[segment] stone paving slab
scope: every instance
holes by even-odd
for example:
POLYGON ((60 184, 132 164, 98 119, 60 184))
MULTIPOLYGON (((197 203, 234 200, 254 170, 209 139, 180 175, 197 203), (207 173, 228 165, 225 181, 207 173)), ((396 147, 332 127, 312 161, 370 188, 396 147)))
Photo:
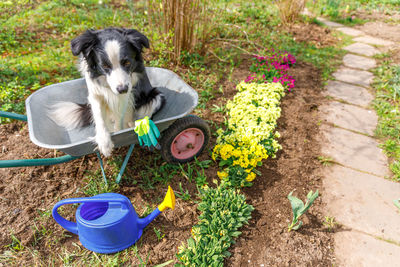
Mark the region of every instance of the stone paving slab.
POLYGON ((366 87, 369 87, 370 84, 373 80, 374 75, 370 72, 361 70, 356 70, 344 67, 340 67, 336 72, 332 74, 336 79, 336 80, 366 87))
POLYGON ((386 157, 378 146, 379 144, 373 138, 351 132, 350 131, 327 125, 322 125, 321 130, 325 138, 321 143, 323 143, 322 149, 322 154, 333 158, 336 162, 362 171, 371 173, 382 177, 389 176, 390 174, 386 157))
POLYGON ((319 17, 316 19, 325 25, 329 27, 344 27, 344 25, 339 23, 333 22, 325 19, 321 17, 319 17))
POLYGON ((368 91, 368 90, 362 87, 351 85, 350 84, 338 81, 328 81, 326 88, 327 89, 326 93, 331 96, 337 98, 341 99, 349 103, 358 105, 363 106, 368 106, 373 99, 373 97, 368 91))
MULTIPOLYGON (((330 102, 322 108, 324 115, 325 120, 330 123, 332 123, 340 127, 351 130, 370 135, 372 136, 376 127, 377 123, 377 116, 374 111, 358 107, 357 106, 340 103, 340 102, 334 101, 330 102)), ((400 198, 400 191, 399 196, 400 198)))
POLYGON ((343 63, 346 67, 360 69, 364 70, 368 70, 376 67, 376 62, 374 59, 356 55, 352 54, 346 54, 343 59, 343 63))
POLYGON ((383 46, 391 46, 395 44, 394 42, 388 40, 380 39, 382 38, 377 38, 370 36, 361 36, 354 39, 353 40, 357 42, 365 43, 374 45, 383 46))
POLYGON ((336 29, 338 30, 345 34, 352 36, 360 36, 365 34, 362 31, 358 30, 348 27, 341 27, 336 29))
POLYGON ((344 231, 335 234, 335 254, 337 261, 335 266, 358 267, 400 267, 400 247, 361 233, 353 231, 344 231))
POLYGON ((343 49, 348 51, 354 53, 370 57, 380 53, 376 48, 370 45, 362 43, 354 43, 350 45, 343 48, 343 49))
POLYGON ((323 182, 325 190, 324 195, 324 201, 328 204, 329 216, 334 216, 337 221, 347 227, 379 237, 392 240, 400 243, 400 214, 397 208, 392 201, 400 197, 400 183, 393 182, 382 178, 357 171, 337 165, 334 165, 326 169, 325 176, 323 182))

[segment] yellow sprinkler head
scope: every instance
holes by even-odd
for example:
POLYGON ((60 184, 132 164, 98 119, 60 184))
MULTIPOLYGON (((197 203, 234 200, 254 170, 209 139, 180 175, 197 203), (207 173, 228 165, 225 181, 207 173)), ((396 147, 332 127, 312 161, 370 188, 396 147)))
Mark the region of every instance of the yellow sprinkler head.
POLYGON ((160 211, 164 211, 167 208, 171 208, 173 210, 175 207, 175 196, 173 191, 171 187, 169 186, 168 185, 168 190, 165 197, 163 201, 158 207, 158 208, 160 211))

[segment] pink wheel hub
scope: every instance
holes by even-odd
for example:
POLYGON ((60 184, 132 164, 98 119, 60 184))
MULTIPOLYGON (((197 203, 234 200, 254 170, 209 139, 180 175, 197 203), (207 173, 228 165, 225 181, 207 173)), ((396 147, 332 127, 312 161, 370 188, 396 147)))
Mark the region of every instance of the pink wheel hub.
POLYGON ((195 155, 199 152, 202 147, 204 143, 204 134, 200 129, 196 128, 188 128, 178 134, 174 139, 171 145, 171 150, 172 156, 178 159, 186 159, 191 157, 195 155))

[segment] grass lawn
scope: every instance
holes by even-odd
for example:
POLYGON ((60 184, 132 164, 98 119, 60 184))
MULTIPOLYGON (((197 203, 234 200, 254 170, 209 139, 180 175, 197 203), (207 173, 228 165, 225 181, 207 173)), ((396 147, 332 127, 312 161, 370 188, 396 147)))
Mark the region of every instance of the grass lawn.
POLYGON ((390 168, 394 175, 391 178, 396 181, 400 182, 400 65, 394 64, 388 59, 383 64, 375 70, 376 77, 374 85, 376 92, 376 98, 373 103, 379 117, 378 124, 376 131, 377 136, 383 139, 382 147, 390 160, 390 168))
POLYGON ((400 1, 398 0, 329 0, 318 0, 316 1, 308 1, 308 7, 316 14, 321 15, 329 17, 333 21, 348 25, 353 25, 366 23, 369 19, 359 15, 358 13, 362 12, 371 14, 374 12, 379 12, 390 15, 398 13, 400 10, 400 1))

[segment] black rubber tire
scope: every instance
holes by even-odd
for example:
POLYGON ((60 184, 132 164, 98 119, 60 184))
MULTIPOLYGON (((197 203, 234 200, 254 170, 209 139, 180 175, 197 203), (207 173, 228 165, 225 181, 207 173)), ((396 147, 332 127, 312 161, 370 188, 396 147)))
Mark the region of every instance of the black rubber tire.
POLYGON ((175 121, 169 128, 162 132, 162 135, 160 140, 161 150, 161 154, 164 160, 170 163, 184 163, 192 161, 196 157, 202 153, 202 152, 207 146, 210 139, 210 129, 207 123, 203 120, 197 116, 193 115, 189 115, 175 121), (186 159, 178 159, 173 156, 171 150, 171 145, 176 136, 183 131, 189 128, 196 128, 202 131, 204 135, 204 142, 202 146, 198 152, 193 156, 186 159))

